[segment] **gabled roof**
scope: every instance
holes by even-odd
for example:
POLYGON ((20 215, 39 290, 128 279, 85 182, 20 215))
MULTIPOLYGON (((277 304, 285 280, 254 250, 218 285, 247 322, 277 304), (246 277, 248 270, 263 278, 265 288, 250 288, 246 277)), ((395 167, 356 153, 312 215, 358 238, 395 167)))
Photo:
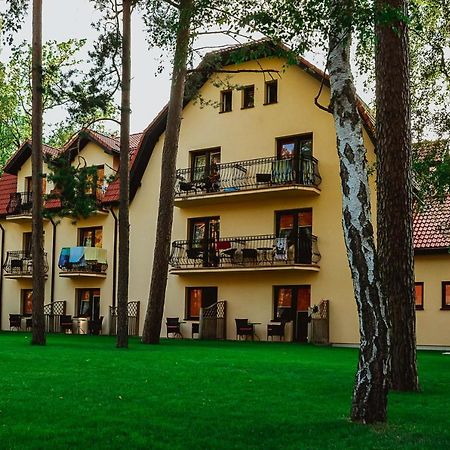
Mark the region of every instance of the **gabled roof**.
MULTIPOLYGON (((19 170, 24 163, 31 157, 31 141, 27 139, 19 148, 9 159, 6 163, 3 170, 8 173, 16 175, 19 170)), ((43 144, 43 154, 48 155, 52 157, 57 157, 60 153, 60 149, 59 149, 43 144)))
MULTIPOLYGON (((187 79, 185 92, 184 107, 190 101, 209 78, 217 69, 224 66, 266 57, 286 55, 289 60, 294 58, 296 65, 318 80, 329 86, 329 76, 317 67, 302 57, 295 56, 287 46, 266 39, 246 44, 236 45, 208 53, 199 64, 196 70, 187 79)), ((168 106, 167 104, 144 131, 139 152, 131 172, 130 191, 130 200, 133 199, 154 149, 156 143, 165 130, 167 120, 168 106)), ((375 122, 368 108, 359 97, 357 107, 365 128, 371 139, 375 142, 375 122)))
POLYGON ((2 173, 4 174, 0 177, 0 216, 6 214, 6 210, 10 200, 10 194, 17 192, 17 176, 6 173, 2 173))

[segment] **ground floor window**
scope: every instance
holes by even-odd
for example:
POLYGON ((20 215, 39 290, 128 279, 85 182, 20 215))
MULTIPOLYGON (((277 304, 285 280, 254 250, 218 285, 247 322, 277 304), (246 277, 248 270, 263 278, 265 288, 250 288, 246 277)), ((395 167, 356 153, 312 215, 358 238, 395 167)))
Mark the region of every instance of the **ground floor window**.
POLYGON ((83 317, 90 318, 96 321, 99 317, 100 301, 100 289, 96 288, 92 288, 88 289, 77 289, 77 305, 76 309, 78 317, 83 317))
POLYGON ((415 302, 416 310, 423 310, 424 308, 424 283, 422 282, 416 282, 415 285, 415 302))
POLYGON ((186 289, 186 320, 198 320, 200 316, 200 308, 206 308, 212 305, 217 302, 217 287, 190 287, 186 289))
POLYGON ((21 291, 22 303, 22 314, 25 315, 32 315, 32 301, 33 293, 32 289, 22 289, 21 291))
POLYGON ((449 309, 450 311, 450 281, 446 281, 442 282, 442 309, 449 309))

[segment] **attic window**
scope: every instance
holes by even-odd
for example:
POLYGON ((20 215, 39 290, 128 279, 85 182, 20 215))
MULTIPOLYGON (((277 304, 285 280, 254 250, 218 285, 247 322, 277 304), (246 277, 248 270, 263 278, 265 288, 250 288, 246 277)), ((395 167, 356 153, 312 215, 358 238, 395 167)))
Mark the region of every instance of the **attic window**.
POLYGON ((253 85, 249 86, 245 86, 242 90, 242 109, 250 108, 254 107, 254 90, 255 92, 254 85, 253 85))
POLYGON ((232 110, 232 92, 231 90, 221 91, 221 99, 220 112, 222 113, 227 112, 231 112, 232 110))
POLYGON ((277 80, 272 80, 265 83, 265 104, 273 104, 278 102, 278 86, 277 80))

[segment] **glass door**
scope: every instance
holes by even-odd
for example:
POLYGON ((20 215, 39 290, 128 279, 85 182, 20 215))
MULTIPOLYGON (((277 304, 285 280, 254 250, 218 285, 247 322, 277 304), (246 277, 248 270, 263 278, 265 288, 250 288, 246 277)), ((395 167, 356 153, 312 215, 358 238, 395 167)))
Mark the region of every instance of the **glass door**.
POLYGON ((203 264, 205 267, 218 265, 219 260, 216 249, 216 243, 220 236, 220 217, 206 217, 202 218, 190 219, 189 234, 189 242, 188 257, 192 259, 203 259, 203 264), (189 251, 191 252, 191 256, 189 255, 189 251))
POLYGON ((293 181, 302 184, 307 184, 313 174, 312 153, 312 135, 304 135, 280 139, 277 140, 277 153, 278 165, 284 165, 284 168, 280 167, 279 176, 283 177, 285 181, 293 181), (285 170, 283 174, 281 169, 285 170))
POLYGON ((298 210, 281 211, 276 213, 276 230, 277 238, 281 238, 280 247, 284 244, 286 248, 286 259, 293 263, 302 264, 311 264, 312 254, 312 209, 302 209, 298 210))
POLYGON ((221 158, 220 148, 201 151, 196 151, 191 153, 191 170, 192 172, 191 181, 203 182, 205 183, 205 187, 208 192, 212 190, 218 190, 219 175, 218 172, 218 164, 220 164, 221 158))

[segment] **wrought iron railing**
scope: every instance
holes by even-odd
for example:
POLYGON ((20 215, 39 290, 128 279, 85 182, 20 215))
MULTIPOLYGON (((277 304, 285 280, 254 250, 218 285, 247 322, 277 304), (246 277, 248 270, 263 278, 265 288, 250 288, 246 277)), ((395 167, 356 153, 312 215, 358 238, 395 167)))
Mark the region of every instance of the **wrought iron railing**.
POLYGON ((108 267, 106 259, 106 249, 87 247, 63 247, 61 251, 59 259, 58 266, 63 273, 91 273, 106 274, 107 268, 108 267))
POLYGON ((205 267, 216 268, 239 267, 257 267, 300 264, 315 265, 320 261, 320 254, 317 243, 317 237, 312 235, 293 238, 277 236, 269 233, 269 235, 230 237, 211 240, 192 241, 186 240, 179 240, 172 243, 170 262, 173 268, 200 268, 205 267))
MULTIPOLYGON (((128 335, 133 336, 138 336, 139 334, 140 301, 133 301, 128 303, 127 307, 128 325, 128 335)), ((109 306, 109 335, 117 335, 117 316, 118 312, 117 310, 117 306, 109 306)))
MULTIPOLYGON (((32 256, 30 252, 26 251, 8 251, 5 262, 3 268, 5 274, 12 275, 21 275, 25 276, 32 275, 33 269, 32 256)), ((47 253, 44 253, 44 272, 47 273, 48 271, 47 253)))
POLYGON ((32 209, 33 197, 32 192, 15 192, 10 194, 9 201, 6 210, 7 214, 11 215, 30 214, 32 213, 32 209))
POLYGON ((178 169, 176 178, 175 197, 181 197, 211 193, 222 193, 273 187, 280 187, 290 185, 297 185, 317 188, 321 182, 321 177, 319 173, 317 159, 309 155, 305 155, 300 158, 280 159, 269 157, 235 162, 223 163, 212 165, 208 170, 204 168, 190 169, 178 169))

